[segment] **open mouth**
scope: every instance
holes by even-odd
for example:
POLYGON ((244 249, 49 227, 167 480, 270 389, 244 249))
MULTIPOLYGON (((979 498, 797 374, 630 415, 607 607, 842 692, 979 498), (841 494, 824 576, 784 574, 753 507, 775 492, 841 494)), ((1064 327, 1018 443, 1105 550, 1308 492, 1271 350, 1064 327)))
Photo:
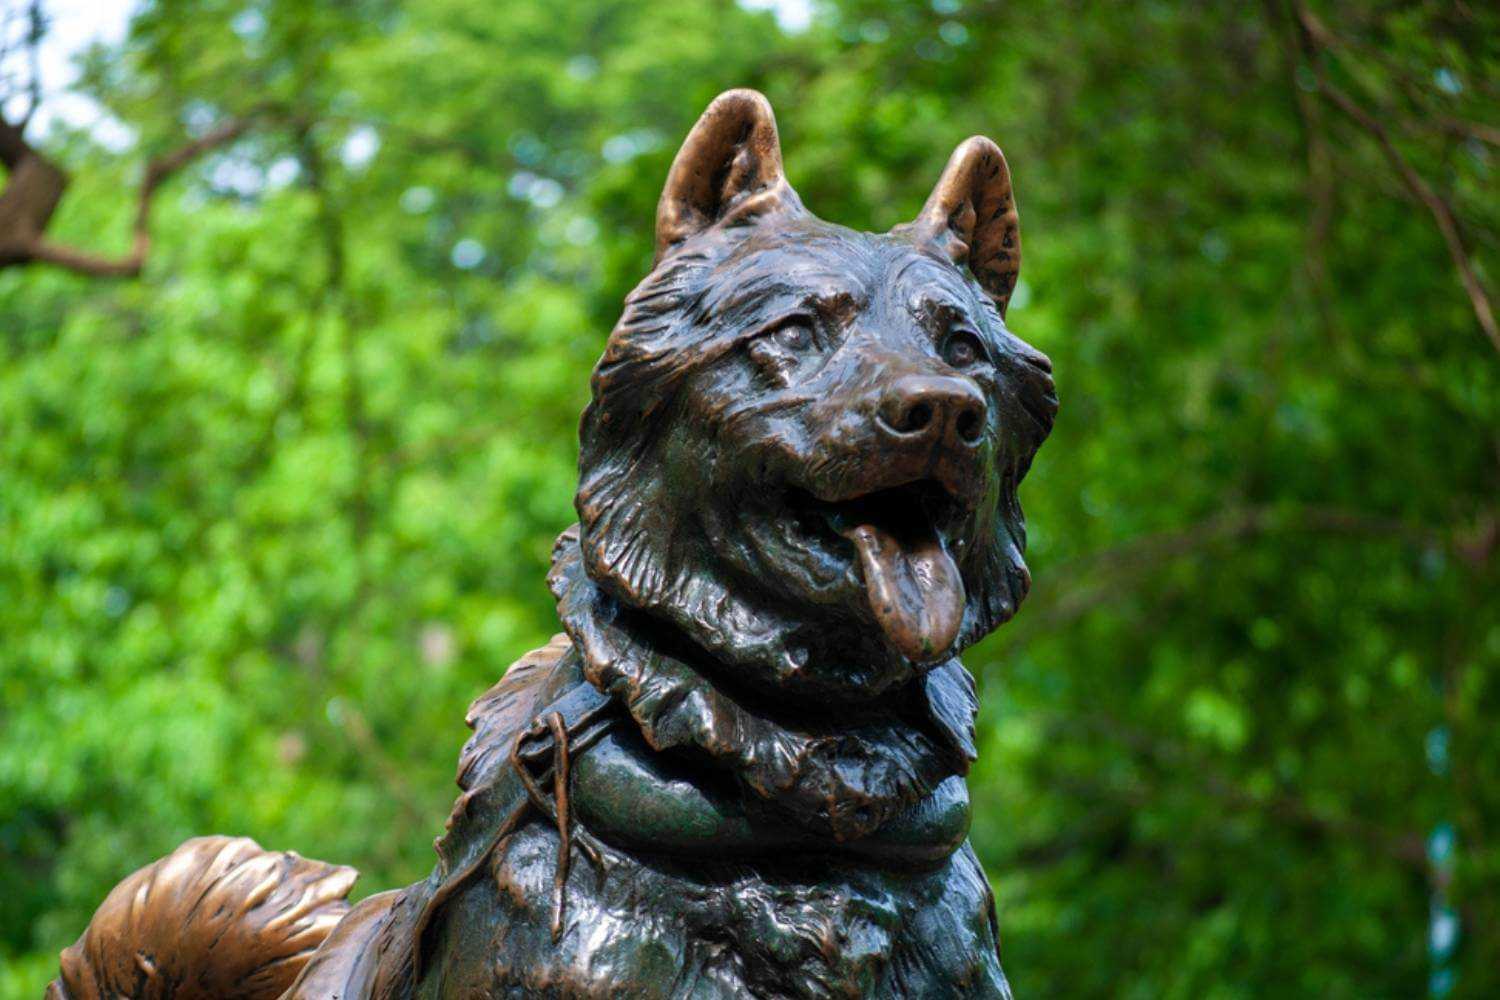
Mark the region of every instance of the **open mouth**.
POLYGON ((964 514, 964 508, 941 484, 931 479, 922 479, 838 501, 825 501, 802 489, 792 488, 787 493, 788 506, 806 532, 844 535, 849 528, 862 524, 877 524, 895 537, 907 538, 915 534, 926 535, 930 529, 945 534, 956 527, 964 514))
POLYGON ((788 505, 803 532, 828 540, 835 535, 854 545, 870 611, 892 645, 907 659, 920 663, 933 663, 945 657, 956 639, 962 622, 966 596, 961 574, 949 548, 948 539, 965 514, 965 508, 936 481, 923 479, 839 501, 824 501, 801 489, 789 490, 788 505))

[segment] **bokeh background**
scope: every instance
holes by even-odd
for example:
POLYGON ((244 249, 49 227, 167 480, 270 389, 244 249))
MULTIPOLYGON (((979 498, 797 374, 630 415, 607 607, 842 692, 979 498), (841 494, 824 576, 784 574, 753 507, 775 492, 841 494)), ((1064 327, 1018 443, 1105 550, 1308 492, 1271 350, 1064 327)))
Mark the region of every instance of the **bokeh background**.
POLYGON ((145 163, 210 137, 156 192, 141 273, 118 278, 42 261, 0 263, 0 997, 34 997, 114 881, 194 834, 225 831, 362 869, 361 895, 421 878, 448 807, 466 703, 557 627, 543 579, 552 538, 572 520, 577 413, 623 295, 648 268, 653 207, 675 146, 708 99, 731 85, 762 88, 778 110, 790 180, 820 216, 878 230, 913 216, 957 142, 980 131, 1007 150, 1022 212, 1025 256, 1010 325, 1054 358, 1063 411, 1024 488, 1036 589, 1019 618, 969 655, 984 701, 973 838, 996 887, 1006 966, 1019 997, 1492 997, 1500 994, 1500 352, 1490 298, 1500 286, 1500 9, 1476 2, 1081 3, 661 0, 164 0, 122 5, 1 0, 0 109, 31 145, 73 179, 46 236, 97 263, 127 256, 145 163))

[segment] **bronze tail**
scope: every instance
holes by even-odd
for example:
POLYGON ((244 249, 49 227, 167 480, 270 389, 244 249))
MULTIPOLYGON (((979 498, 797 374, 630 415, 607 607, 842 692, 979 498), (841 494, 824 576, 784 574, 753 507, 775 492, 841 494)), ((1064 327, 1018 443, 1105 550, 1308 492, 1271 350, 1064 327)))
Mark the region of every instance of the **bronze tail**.
POLYGON ((357 876, 355 869, 309 860, 289 852, 266 852, 249 838, 205 837, 187 841, 171 854, 133 873, 111 891, 78 941, 61 954, 61 975, 49 985, 45 1000, 274 1000, 286 991, 316 949, 350 909, 346 897, 357 876))

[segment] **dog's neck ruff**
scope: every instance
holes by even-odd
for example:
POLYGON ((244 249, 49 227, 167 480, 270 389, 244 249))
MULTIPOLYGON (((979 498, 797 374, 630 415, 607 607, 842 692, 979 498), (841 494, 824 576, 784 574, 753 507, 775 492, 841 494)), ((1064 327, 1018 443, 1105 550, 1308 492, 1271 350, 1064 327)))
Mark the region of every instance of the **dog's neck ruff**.
POLYGON ((709 675, 723 666, 691 663, 665 622, 623 607, 585 574, 575 526, 558 538, 549 580, 563 625, 582 656, 584 675, 591 684, 623 704, 652 748, 705 755, 712 765, 735 776, 741 785, 807 830, 842 842, 865 836, 926 795, 950 775, 964 775, 975 756, 974 721, 978 706, 972 679, 956 658, 935 668, 878 706, 854 716, 840 708, 824 713, 801 712, 796 722, 732 695, 709 675))

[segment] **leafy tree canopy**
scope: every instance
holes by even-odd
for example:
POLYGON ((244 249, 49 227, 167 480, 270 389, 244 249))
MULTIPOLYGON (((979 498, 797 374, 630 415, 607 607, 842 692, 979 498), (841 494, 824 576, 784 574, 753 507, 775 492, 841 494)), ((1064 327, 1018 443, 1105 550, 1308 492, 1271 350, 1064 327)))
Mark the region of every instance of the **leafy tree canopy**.
POLYGON ((1063 414, 1024 488, 1036 589, 1022 615, 969 657, 985 698, 973 835, 998 894, 1006 965, 1020 997, 1497 996, 1500 970, 1500 349, 1493 311, 1500 232, 1500 15, 1485 4, 1121 4, 828 0, 801 31, 729 0, 343 0, 154 0, 138 7, 125 42, 89 51, 80 86, 133 131, 132 149, 107 150, 90 131, 22 129, 26 6, 6 21, 10 132, 72 179, 44 226, 48 244, 135 267, 114 278, 59 252, 0 258, 0 997, 35 997, 95 905, 118 878, 196 833, 227 832, 361 868, 364 894, 422 877, 449 801, 464 705, 557 626, 543 580, 551 539, 572 520, 576 429, 587 379, 624 294, 649 266, 653 206, 676 143, 710 97, 731 85, 761 88, 778 108, 790 180, 820 216, 878 230, 913 216, 954 145, 976 131, 997 138, 1012 162, 1027 253, 1010 323, 1055 360, 1063 414), (142 173, 164 162, 136 256, 142 173))

